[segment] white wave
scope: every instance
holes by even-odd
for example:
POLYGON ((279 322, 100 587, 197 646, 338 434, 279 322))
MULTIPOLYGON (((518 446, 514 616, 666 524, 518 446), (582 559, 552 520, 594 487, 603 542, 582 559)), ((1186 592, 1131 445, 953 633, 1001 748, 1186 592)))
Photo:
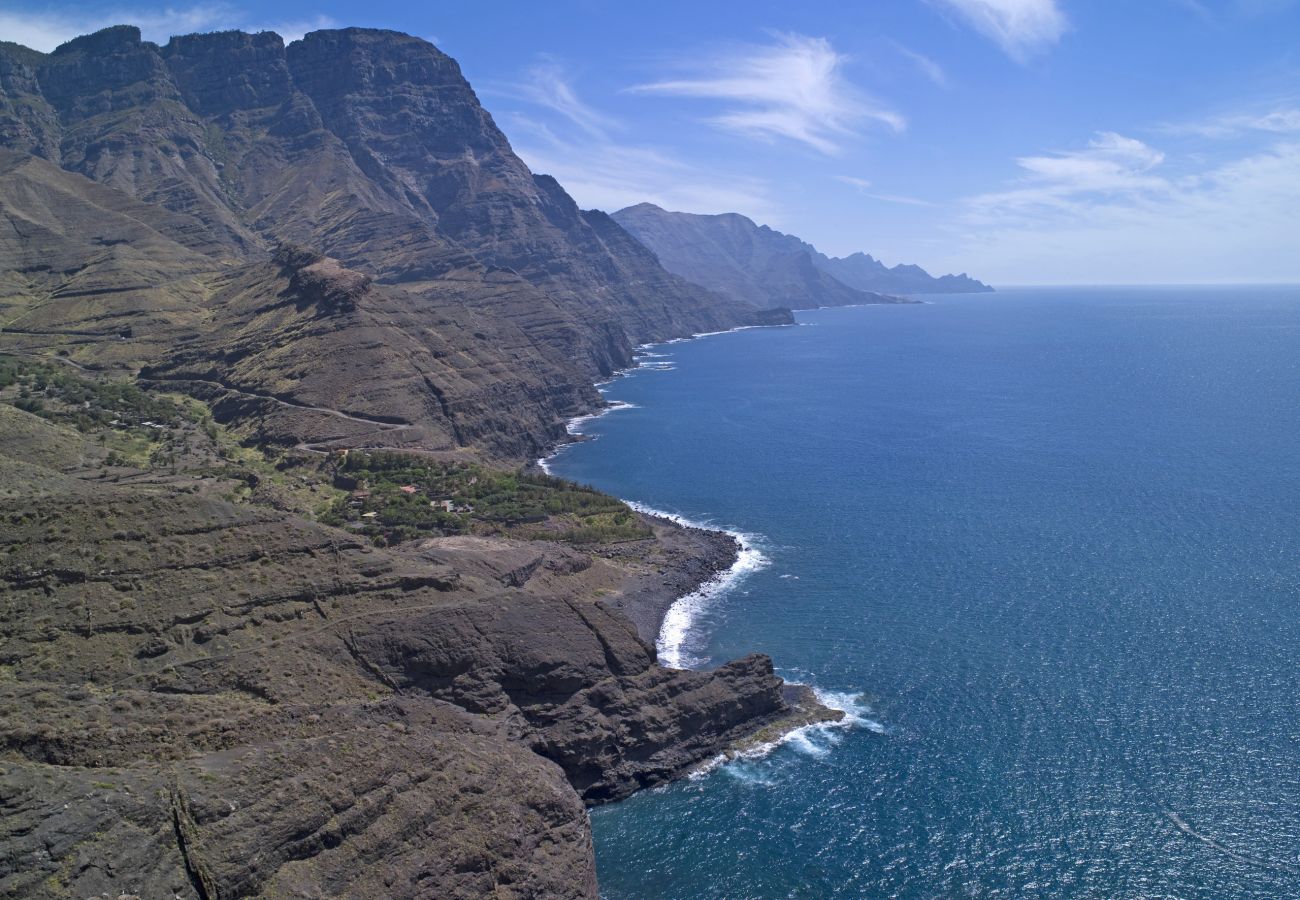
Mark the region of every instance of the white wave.
POLYGON ((889 734, 888 727, 870 716, 872 710, 862 695, 821 689, 813 687, 813 691, 822 704, 845 714, 840 721, 814 723, 795 728, 772 741, 754 746, 730 757, 719 756, 698 770, 700 775, 706 774, 721 765, 732 763, 751 763, 768 758, 777 748, 785 747, 797 753, 814 758, 826 758, 843 739, 846 732, 860 727, 877 734, 889 734))
POLYGON ((698 522, 679 515, 656 509, 635 501, 625 501, 634 509, 645 514, 667 519, 683 527, 721 530, 733 537, 741 547, 736 559, 730 568, 720 573, 693 592, 676 599, 665 615, 656 642, 660 665, 671 668, 693 668, 705 664, 708 660, 692 656, 686 652, 687 641, 692 637, 693 626, 703 610, 721 595, 732 589, 749 575, 769 565, 771 560, 755 545, 759 539, 756 535, 729 529, 719 529, 708 523, 698 522))
POLYGON ((814 693, 822 704, 829 708, 843 712, 846 716, 838 723, 830 723, 836 727, 849 728, 861 727, 878 734, 888 734, 888 727, 870 716, 873 711, 863 695, 846 692, 831 691, 813 686, 814 693))
MULTIPOLYGON (((593 413, 573 417, 566 421, 566 431, 569 435, 576 436, 582 435, 581 426, 591 421, 617 411, 640 408, 635 404, 623 401, 608 401, 606 406, 593 413)), ((552 453, 547 456, 538 458, 535 463, 543 472, 549 475, 553 474, 550 462, 573 444, 565 443, 556 447, 552 453)))

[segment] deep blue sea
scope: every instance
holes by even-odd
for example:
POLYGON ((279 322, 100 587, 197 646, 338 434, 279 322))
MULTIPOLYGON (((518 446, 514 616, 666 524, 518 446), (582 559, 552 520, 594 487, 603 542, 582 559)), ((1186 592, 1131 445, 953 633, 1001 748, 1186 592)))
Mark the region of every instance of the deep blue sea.
POLYGON ((767 561, 691 612, 669 651, 702 665, 763 650, 785 677, 810 683, 852 711, 853 727, 802 733, 768 754, 592 812, 602 890, 606 898, 918 897, 1279 898, 1300 896, 1300 288, 1052 288, 933 298, 926 304, 801 312, 798 327, 748 330, 651 348, 647 366, 606 386, 607 397, 634 405, 580 426, 598 439, 567 448, 551 462, 555 471, 650 506, 746 533, 767 561))

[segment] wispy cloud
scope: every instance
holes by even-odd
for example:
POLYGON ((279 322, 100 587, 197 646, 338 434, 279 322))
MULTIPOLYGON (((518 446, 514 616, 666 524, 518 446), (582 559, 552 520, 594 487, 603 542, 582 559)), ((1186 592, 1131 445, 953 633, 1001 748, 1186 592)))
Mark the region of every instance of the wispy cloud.
POLYGON ((919 198, 904 195, 876 192, 869 180, 854 176, 840 175, 832 175, 833 179, 856 188, 862 195, 882 202, 921 207, 933 207, 939 205, 930 201, 919 198))
POLYGON ((969 204, 973 216, 1001 220, 1012 214, 1035 214, 1046 208, 1065 210, 1080 197, 1090 195, 1132 195, 1143 192, 1165 190, 1169 182, 1151 172, 1165 160, 1163 153, 1138 140, 1110 132, 1096 134, 1084 149, 1059 152, 1050 155, 1021 157, 1015 160, 1024 173, 1018 185, 1008 190, 980 195, 970 199, 969 204))
POLYGON ((1058 5, 1057 0, 929 0, 934 4, 952 11, 981 33, 995 42, 1013 59, 1024 62, 1059 41, 1069 27, 1068 19, 1058 5))
POLYGON ((778 34, 773 44, 741 44, 712 52, 703 64, 690 66, 690 77, 663 80, 636 86, 629 90, 645 94, 672 95, 719 101, 725 108, 707 120, 716 127, 741 135, 767 140, 779 138, 797 141, 828 155, 840 152, 843 141, 855 134, 859 124, 870 120, 896 132, 906 128, 903 116, 866 96, 849 84, 842 73, 846 60, 826 39, 794 34, 778 34))
POLYGON ((1300 134, 1300 106, 1289 106, 1283 105, 1272 108, 1268 111, 1255 111, 1224 114, 1197 121, 1162 125, 1159 129, 1162 133, 1174 135, 1190 135, 1214 139, 1224 139, 1253 134, 1277 135, 1300 134))
POLYGON ((611 131, 621 130, 622 126, 614 119, 599 112, 578 96, 572 82, 572 77, 558 60, 544 55, 539 62, 527 70, 522 81, 509 85, 492 85, 483 93, 521 100, 556 113, 592 137, 605 140, 611 131))
POLYGON ((999 282, 1098 282, 1294 281, 1300 279, 1300 252, 1295 229, 1296 209, 1300 208, 1300 141, 1287 140, 1234 159, 1208 164, 1189 154, 1171 162, 1162 152, 1134 139, 1104 132, 1081 151, 1019 158, 1024 175, 1011 189, 968 198, 958 226, 957 260, 979 260, 980 270, 999 282))
POLYGON ((491 89, 495 93, 531 104, 529 112, 505 111, 501 116, 515 149, 533 171, 553 175, 582 207, 612 211, 641 202, 651 202, 668 209, 703 213, 740 212, 763 221, 775 218, 775 211, 764 182, 731 173, 705 169, 688 163, 661 148, 635 144, 623 138, 627 130, 623 122, 596 109, 583 98, 561 64, 550 58, 529 70, 522 84, 491 89))
POLYGON ((0 9, 0 37, 46 53, 75 37, 115 25, 127 24, 139 26, 144 40, 165 43, 172 35, 236 28, 250 31, 275 30, 288 42, 299 38, 307 31, 337 26, 336 20, 324 15, 278 22, 225 3, 206 3, 180 7, 154 9, 110 8, 91 15, 51 10, 37 13, 0 9))
POLYGON ((1222 0, 1212 5, 1204 0, 1169 0, 1174 4, 1181 7, 1206 23, 1212 25, 1220 25, 1225 20, 1236 18, 1254 19, 1282 13, 1296 6, 1300 0, 1222 0))
POLYGON ((946 72, 941 65, 932 59, 896 41, 889 41, 896 51, 911 63, 920 73, 937 86, 947 88, 949 84, 946 72))

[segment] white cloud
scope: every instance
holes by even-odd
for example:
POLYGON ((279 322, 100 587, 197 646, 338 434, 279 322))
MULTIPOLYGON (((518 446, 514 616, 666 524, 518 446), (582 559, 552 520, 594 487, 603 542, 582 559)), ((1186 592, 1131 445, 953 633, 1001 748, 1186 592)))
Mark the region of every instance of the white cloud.
POLYGON ((834 154, 862 121, 874 121, 896 132, 905 129, 904 117, 868 98, 848 84, 841 73, 845 60, 826 39, 793 34, 777 35, 774 44, 736 46, 713 52, 703 64, 693 66, 693 77, 658 81, 629 89, 640 93, 682 96, 721 101, 725 108, 708 120, 714 126, 734 133, 766 140, 785 138, 803 143, 823 153, 834 154))
POLYGON ((1015 160, 1024 172, 1018 186, 1006 191, 989 193, 971 198, 968 203, 973 216, 1000 220, 1013 214, 1034 215, 1046 208, 1061 210, 1069 208, 1081 195, 1131 195, 1167 189, 1169 182, 1151 172, 1165 160, 1163 153, 1138 140, 1110 132, 1102 132, 1095 136, 1084 149, 1043 156, 1027 156, 1015 160))
POLYGON ((1055 0, 929 0, 954 12, 977 30, 995 42, 1013 59, 1023 62, 1058 41, 1069 27, 1068 21, 1055 0))
POLYGON ((1081 152, 1019 159, 1027 174, 1015 189, 968 199, 950 264, 978 269, 982 277, 1005 283, 1138 283, 1300 281, 1300 241, 1296 228, 1296 210, 1300 208, 1300 142, 1286 141, 1236 159, 1195 167, 1196 156, 1179 159, 1180 173, 1158 176, 1154 170, 1173 166, 1161 153, 1134 139, 1104 133, 1081 152))
POLYGON ((873 190, 872 181, 858 177, 842 175, 831 175, 833 179, 852 186, 865 196, 879 201, 911 206, 926 207, 934 207, 938 204, 922 199, 898 194, 880 193, 873 190))
POLYGON ((937 86, 945 88, 949 86, 947 75, 941 65, 932 59, 905 46, 895 41, 890 41, 892 45, 898 53, 908 60, 920 73, 937 86))
POLYGON ((490 87, 484 93, 525 101, 558 114, 593 138, 605 139, 611 131, 621 130, 621 126, 617 121, 597 111, 577 95, 569 75, 558 61, 549 57, 543 57, 542 61, 527 70, 524 81, 505 87, 490 87))
POLYGON ((581 207, 613 211, 642 202, 650 202, 669 210, 703 213, 740 212, 759 221, 771 221, 777 216, 762 181, 696 168, 658 149, 607 142, 567 142, 534 123, 531 127, 517 117, 511 120, 512 131, 520 137, 516 150, 533 171, 554 176, 581 207))
POLYGON ((1227 114, 1196 122, 1167 125, 1160 127, 1161 132, 1176 135, 1191 135, 1214 139, 1227 139, 1255 133, 1282 135, 1300 133, 1300 107, 1288 106, 1279 106, 1268 112, 1246 112, 1227 114))
POLYGON ((73 38, 115 25, 128 24, 140 27, 143 39, 163 44, 175 35, 237 28, 248 31, 276 31, 288 42, 299 38, 308 31, 337 26, 335 20, 324 15, 273 24, 225 3, 208 3, 160 9, 134 10, 126 7, 108 10, 91 15, 53 11, 38 13, 21 13, 0 9, 0 38, 47 53, 73 38))
POLYGON ((732 173, 712 171, 693 166, 660 149, 632 144, 614 137, 626 130, 623 123, 602 113, 583 100, 561 66, 549 59, 528 71, 526 83, 492 91, 497 94, 528 102, 550 116, 546 123, 535 114, 505 111, 502 117, 515 149, 533 171, 554 176, 582 207, 612 211, 641 202, 651 202, 668 209, 705 213, 737 211, 761 219, 771 219, 774 213, 764 182, 732 173))

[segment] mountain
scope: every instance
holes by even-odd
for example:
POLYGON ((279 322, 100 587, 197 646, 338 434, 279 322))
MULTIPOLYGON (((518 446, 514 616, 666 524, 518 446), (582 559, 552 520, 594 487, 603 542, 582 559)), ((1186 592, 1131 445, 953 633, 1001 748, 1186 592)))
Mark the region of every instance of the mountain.
POLYGON ((850 287, 817 266, 810 248, 800 240, 760 225, 739 214, 701 215, 667 211, 647 202, 614 212, 613 219, 655 254, 664 267, 688 280, 736 300, 760 307, 782 306, 794 309, 890 302, 894 299, 850 287))
POLYGON ((528 464, 568 437, 565 420, 604 405, 594 382, 632 363, 635 345, 745 325, 790 323, 788 309, 761 310, 679 278, 607 214, 580 210, 557 182, 524 166, 451 59, 426 42, 394 31, 317 31, 287 46, 275 33, 185 35, 159 47, 124 25, 72 40, 48 54, 0 42, 0 521, 0 752, 0 883, 8 896, 170 896, 598 897, 587 805, 619 799, 793 726, 842 717, 774 675, 771 659, 755 654, 705 672, 659 666, 650 629, 672 603, 735 563, 734 539, 640 514, 614 498, 539 473, 528 464))
POLYGON ((907 294, 918 293, 963 293, 992 292, 991 287, 962 273, 958 275, 947 274, 936 278, 917 265, 903 264, 887 267, 867 253, 858 252, 842 258, 829 257, 817 252, 812 256, 819 267, 844 283, 862 290, 875 290, 907 294))
POLYGON ((739 214, 703 215, 668 211, 644 202, 612 214, 615 220, 650 249, 667 269, 687 279, 738 300, 761 306, 785 306, 799 308, 899 301, 893 294, 982 291, 992 289, 963 275, 934 278, 917 266, 901 265, 889 269, 866 254, 859 253, 843 259, 827 257, 803 240, 760 225, 739 214))
MULTIPOLYGON (((414 390, 407 414, 427 435, 430 450, 474 446, 515 459, 537 454, 563 435, 562 421, 600 402, 590 383, 630 364, 636 344, 776 320, 675 276, 601 212, 582 212, 554 179, 527 170, 450 58, 426 42, 400 33, 359 29, 315 32, 287 47, 277 34, 232 32, 178 37, 161 47, 141 40, 138 28, 119 26, 70 41, 48 54, 0 43, 0 145, 6 153, 3 168, 26 186, 3 200, 18 233, 6 238, 23 265, 4 277, 5 332, 25 335, 23 346, 60 349, 82 365, 175 368, 167 353, 186 334, 186 371, 195 372, 197 347, 223 347, 227 278, 232 272, 247 291, 272 290, 280 269, 267 263, 280 243, 302 246, 370 279, 364 306, 400 307, 407 341, 372 343, 368 366, 350 373, 351 398, 368 402, 402 380, 414 390), (40 263, 49 236, 85 245, 67 266, 40 263), (138 241, 141 226, 157 231, 147 248, 138 241), (123 211, 108 221, 93 213, 98 209, 123 211), (53 206, 36 196, 59 193, 53 206)), ((351 328, 319 329, 310 360, 282 346, 273 383, 215 351, 205 360, 205 379, 240 395, 270 391, 283 401, 314 405, 333 399, 305 386, 313 360, 348 358, 357 349, 351 328)))

